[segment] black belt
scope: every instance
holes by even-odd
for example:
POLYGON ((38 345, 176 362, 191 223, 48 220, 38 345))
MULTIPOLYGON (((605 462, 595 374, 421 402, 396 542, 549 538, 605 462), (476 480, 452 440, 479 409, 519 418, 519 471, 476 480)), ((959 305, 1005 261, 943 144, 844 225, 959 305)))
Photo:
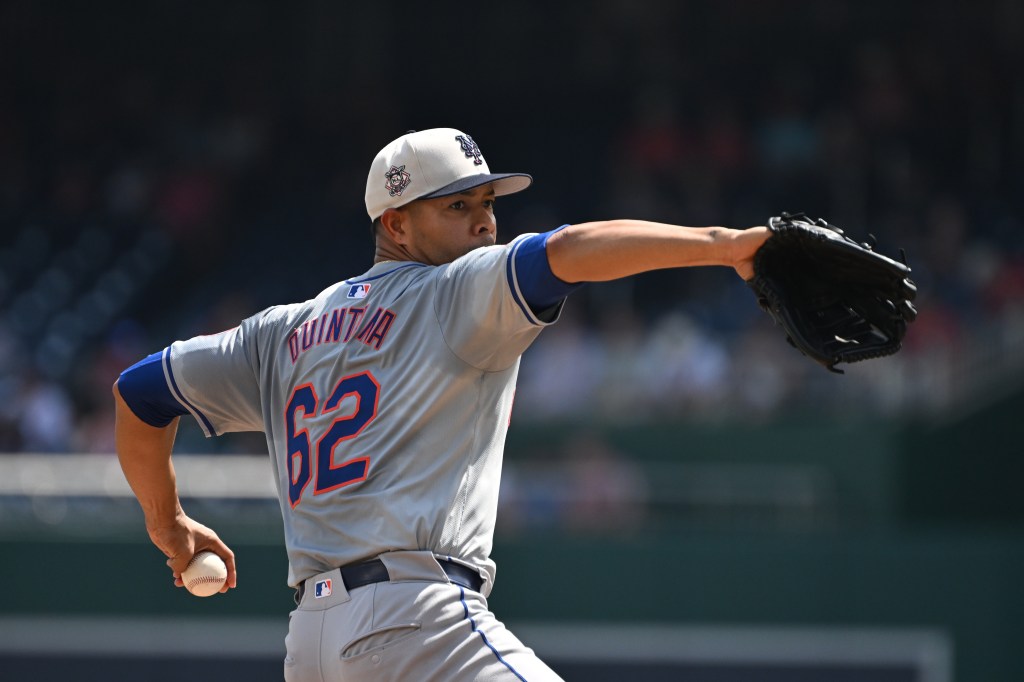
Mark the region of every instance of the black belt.
MULTIPOLYGON (((375 583, 390 581, 390 575, 383 561, 379 559, 375 559, 365 562, 343 566, 339 569, 346 589, 350 590, 375 583)), ((457 563, 442 559, 436 559, 442 569, 452 583, 479 593, 483 584, 483 580, 477 571, 457 563)), ((297 601, 301 599, 304 592, 305 580, 297 588, 297 601)))

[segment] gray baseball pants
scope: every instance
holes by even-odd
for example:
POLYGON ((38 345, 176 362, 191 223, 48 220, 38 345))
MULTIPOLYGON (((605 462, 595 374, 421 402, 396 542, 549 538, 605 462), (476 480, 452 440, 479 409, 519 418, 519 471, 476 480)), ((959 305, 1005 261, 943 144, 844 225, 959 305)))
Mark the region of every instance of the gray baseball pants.
POLYGON ((559 677, 489 612, 485 596, 450 582, 430 552, 388 552, 390 582, 373 583, 348 592, 337 569, 307 579, 301 601, 290 616, 284 670, 286 682, 562 682, 559 677))

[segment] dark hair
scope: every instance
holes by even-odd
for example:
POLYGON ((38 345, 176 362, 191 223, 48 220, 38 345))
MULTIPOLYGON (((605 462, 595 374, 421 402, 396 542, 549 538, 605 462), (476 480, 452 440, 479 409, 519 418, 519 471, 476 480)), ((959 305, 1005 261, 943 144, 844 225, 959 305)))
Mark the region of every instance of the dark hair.
POLYGON ((382 227, 381 218, 379 217, 372 221, 371 226, 371 238, 374 245, 376 245, 376 241, 378 230, 382 227))

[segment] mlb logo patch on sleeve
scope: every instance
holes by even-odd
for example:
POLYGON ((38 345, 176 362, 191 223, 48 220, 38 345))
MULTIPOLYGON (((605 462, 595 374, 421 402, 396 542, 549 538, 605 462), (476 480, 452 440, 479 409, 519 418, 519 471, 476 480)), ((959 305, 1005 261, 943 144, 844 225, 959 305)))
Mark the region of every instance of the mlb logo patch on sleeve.
POLYGON ((330 596, 332 593, 332 582, 331 578, 315 582, 315 591, 314 589, 315 598, 318 599, 330 596))
POLYGON ((347 299, 363 299, 368 295, 371 285, 366 283, 352 285, 349 289, 347 295, 347 299))

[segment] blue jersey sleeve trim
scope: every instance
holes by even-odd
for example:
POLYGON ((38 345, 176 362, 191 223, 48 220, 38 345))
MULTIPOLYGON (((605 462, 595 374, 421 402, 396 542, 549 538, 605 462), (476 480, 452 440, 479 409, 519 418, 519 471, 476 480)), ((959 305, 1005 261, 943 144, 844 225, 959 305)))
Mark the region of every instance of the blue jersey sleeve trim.
MULTIPOLYGON (((509 268, 515 268, 515 280, 526 304, 533 311, 531 316, 537 316, 564 300, 568 295, 580 287, 584 283, 567 283, 555 276, 551 270, 546 251, 547 242, 552 236, 569 225, 565 225, 555 230, 526 237, 517 244, 509 261, 509 268)), ((522 307, 523 303, 516 295, 516 302, 522 307)))
POLYGON ((169 384, 179 402, 186 407, 188 411, 192 413, 196 419, 200 421, 208 437, 218 434, 209 420, 202 412, 186 399, 178 386, 171 367, 170 360, 170 346, 163 353, 163 368, 167 379, 164 383, 169 384))
POLYGON ((118 381, 118 390, 127 405, 137 417, 149 425, 162 428, 168 425, 174 418, 188 413, 186 407, 174 397, 165 378, 162 357, 165 351, 161 351, 153 354, 133 365, 120 374, 118 381))
POLYGON ((506 275, 511 293, 516 304, 521 310, 526 318, 536 325, 540 322, 519 296, 518 288, 513 267, 513 261, 515 253, 519 245, 517 244, 508 256, 506 260, 506 275))

